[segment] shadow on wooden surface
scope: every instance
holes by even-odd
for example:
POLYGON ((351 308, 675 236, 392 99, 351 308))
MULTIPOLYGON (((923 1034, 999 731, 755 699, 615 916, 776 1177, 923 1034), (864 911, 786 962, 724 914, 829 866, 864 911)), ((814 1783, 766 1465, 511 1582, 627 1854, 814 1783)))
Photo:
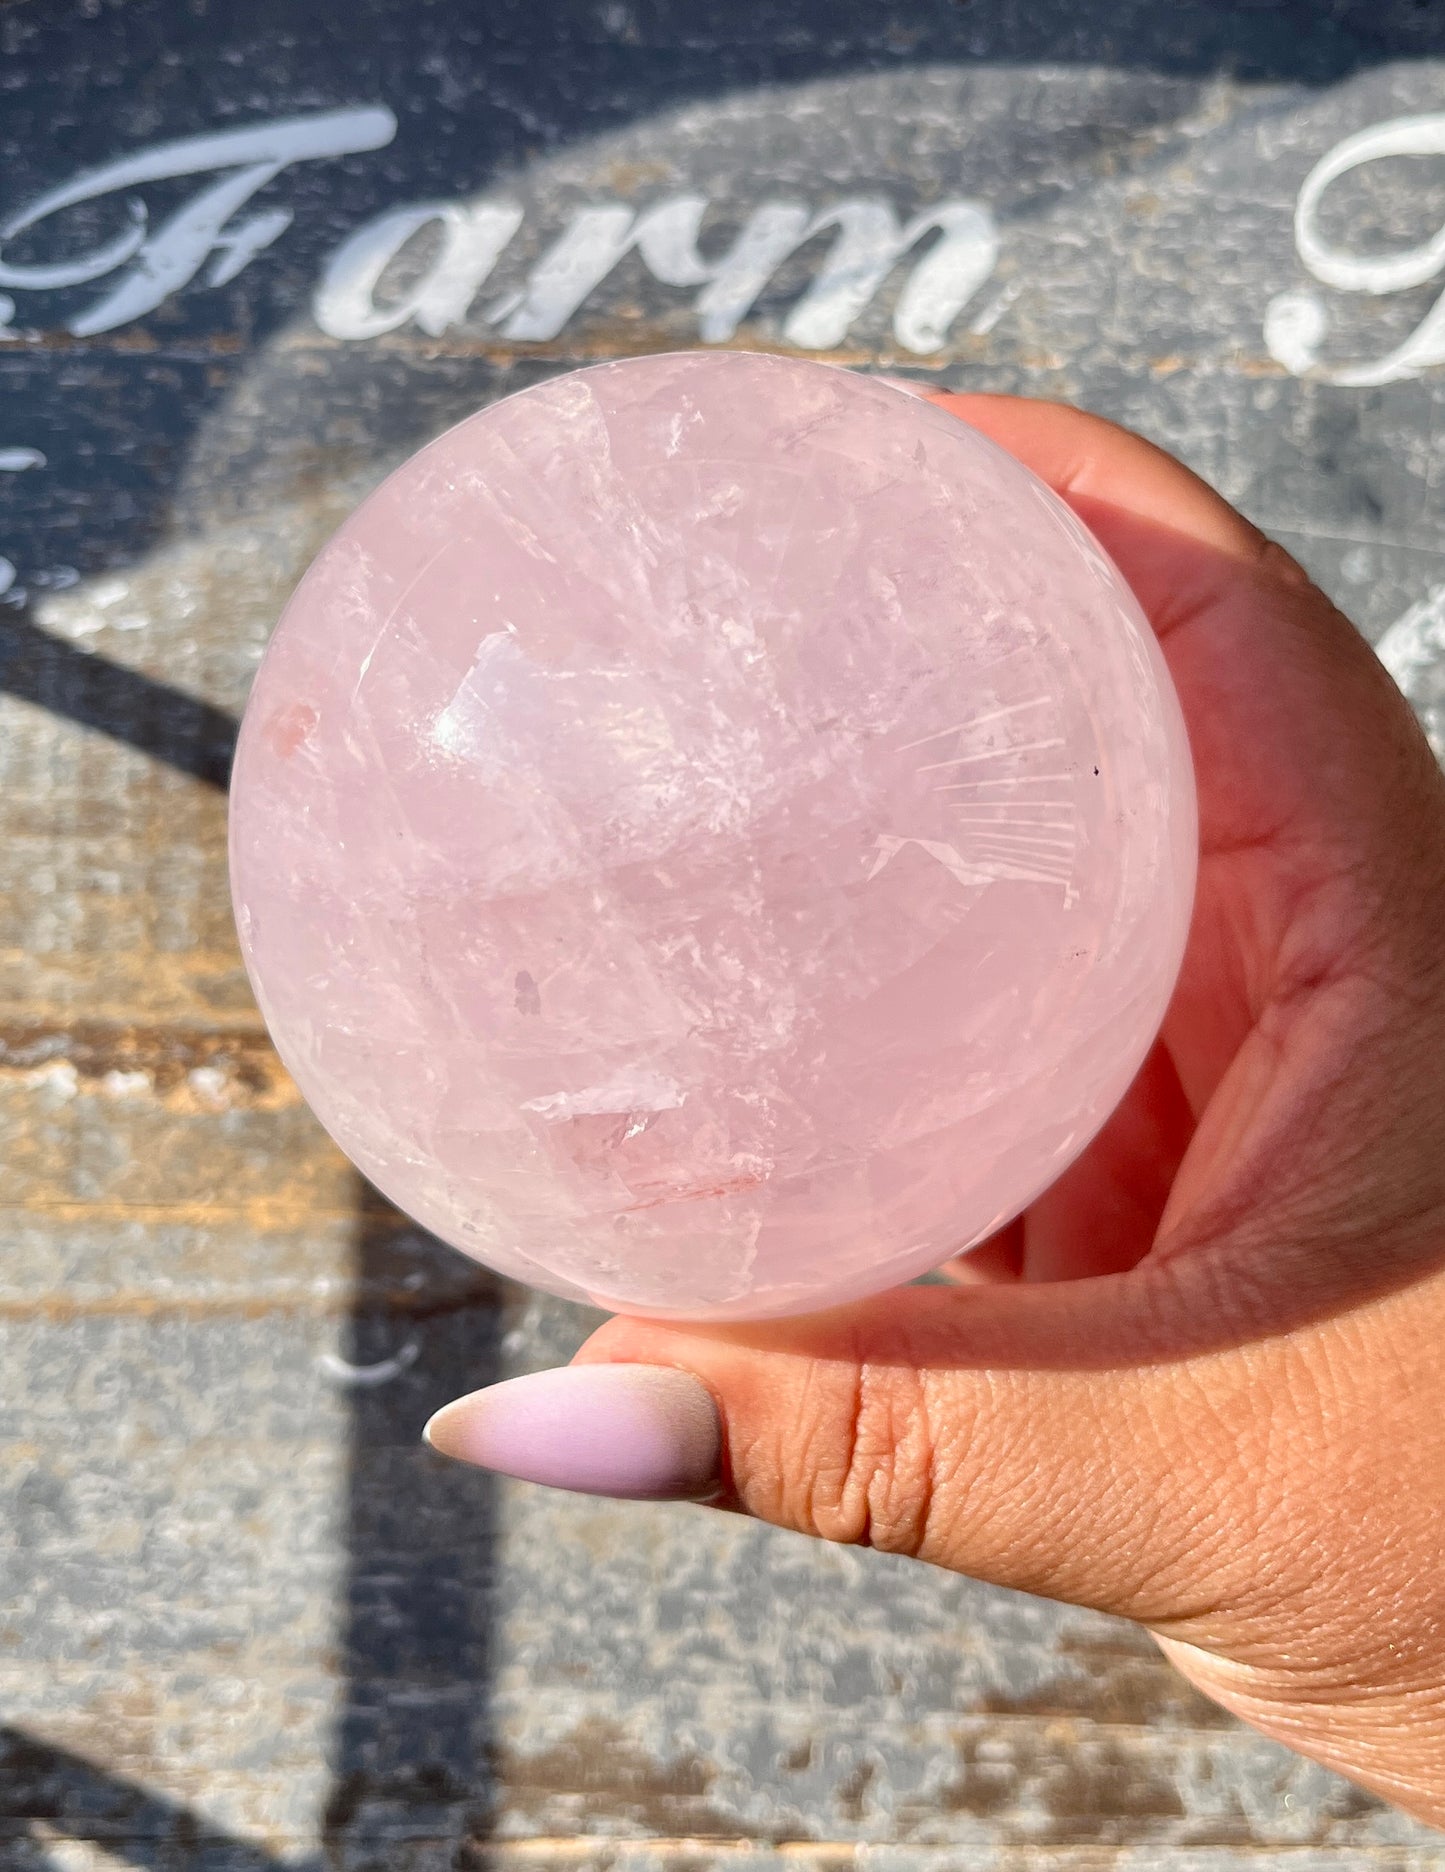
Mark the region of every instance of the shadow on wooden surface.
POLYGON ((114 1863, 152 1872, 171 1865, 178 1851, 192 1858, 205 1854, 223 1863, 227 1872, 285 1872, 282 1860, 203 1821, 193 1810, 144 1788, 82 1758, 6 1727, 0 1727, 0 1865, 21 1865, 22 1841, 43 1849, 62 1841, 91 1843, 101 1848, 114 1863))
MULTIPOLYGON (((164 1872, 604 1862, 624 1838, 783 1842, 796 1869, 916 1850, 919 1868, 981 1863, 1424 1865, 1377 1803, 1256 1747, 1122 1638, 1082 1638, 1048 1609, 855 1565, 734 1526, 673 1533, 648 1521, 654 1553, 605 1510, 569 1520, 542 1501, 508 1498, 509 1568, 536 1566, 520 1611, 494 1590, 500 1540, 491 1482, 434 1459, 417 1441, 435 1406, 498 1375, 504 1291, 300 1139, 229 936, 222 800, 250 664, 282 587, 332 523, 333 502, 475 406, 544 373, 622 351, 700 342, 696 308, 629 256, 554 342, 508 349, 483 297, 474 326, 344 345, 297 323, 325 265, 366 220, 410 202, 516 187, 528 214, 514 268, 519 287, 584 206, 643 211, 662 189, 694 189, 710 201, 706 251, 799 192, 831 208, 880 197, 905 216, 964 187, 996 210, 1013 244, 1008 298, 929 370, 985 386, 1086 401, 1181 451, 1383 625, 1441 576, 1429 400, 1417 385, 1365 395, 1289 379, 1260 349, 1270 293, 1300 280, 1289 230, 1298 178, 1339 137, 1397 112, 1439 108, 1428 63, 1445 53, 1445 11, 1417 0, 558 0, 548 7, 259 0, 244 15, 199 0, 1 4, 9 62, 4 211, 20 211, 86 169, 167 141, 350 102, 394 108, 401 126, 385 156, 287 169, 269 201, 291 230, 220 281, 200 274, 138 326, 82 339, 65 328, 102 290, 22 291, 14 333, 0 349, 10 454, 34 459, 4 480, 15 585, 0 593, 0 692, 21 699, 17 736, 48 726, 34 710, 113 745, 36 734, 14 758, 9 949, 17 1083, 42 1118, 31 1179, 45 1181, 43 1299, 82 1294, 58 1329, 91 1365, 115 1357, 128 1383, 193 1332, 198 1372, 224 1337, 205 1325, 214 1287, 226 1307, 260 1306, 280 1286, 232 1414, 281 1389, 277 1344, 288 1339, 291 1389, 277 1420, 345 1392, 344 1493, 336 1510, 334 1440, 309 1471, 325 1499, 291 1569, 257 1559, 283 1552, 305 1477, 266 1477, 264 1465, 301 1452, 293 1421, 257 1441, 262 1514, 228 1549, 211 1503, 237 1518, 242 1487, 210 1495, 183 1423, 157 1458, 94 1448, 105 1397, 57 1448, 42 1412, 23 1433, 50 1462, 55 1496, 89 1477, 71 1573, 99 1572, 114 1485, 139 1552, 147 1507, 191 1488, 197 1573, 178 1719, 105 1703, 82 1727, 55 1690, 81 1649, 85 1599, 70 1576, 39 1641, 29 1711, 71 1749, 0 1728, 0 1868, 81 1864, 85 1841, 111 1862, 164 1872), (222 1710, 198 1743, 229 1666, 205 1629, 230 1583, 253 1590, 228 1629, 269 1616, 305 1723, 330 1714, 321 1786, 307 1779, 305 1839, 253 1844, 283 1800, 294 1763, 265 1706, 251 1728, 222 1710), (144 1786, 149 1759, 212 1798, 213 1777, 255 1744, 231 1831, 144 1786), (137 570, 142 594, 63 635, 64 602, 137 570), (126 1303, 157 1310, 100 1356, 80 1337, 84 1307, 105 1329, 126 1303), (293 1328, 306 1278, 339 1276, 318 1329, 293 1328), (974 123, 962 105, 996 87, 1007 109, 974 123), (815 86, 804 134, 785 87, 815 86), (313 1383, 315 1347, 337 1345, 330 1378, 313 1383), (303 1633, 285 1621, 333 1592, 303 1633)), ((165 1674, 185 1589, 173 1548, 113 1561, 117 1673, 165 1674)), ((817 243, 760 297, 750 343, 817 281, 817 243)), ((1397 230, 1426 231, 1415 180, 1398 177, 1365 204, 1397 230)), ((881 295, 849 358, 914 369, 897 355, 881 295)), ((42 1576, 64 1553, 48 1533, 33 1550, 42 1576)), ((35 1354, 39 1383, 59 1392, 58 1366, 35 1354)))
MULTIPOLYGON (((492 1552, 491 1488, 485 1478, 466 1479, 418 1444, 418 1430, 432 1409, 495 1376, 501 1284, 409 1222, 358 1177, 354 1301, 333 1377, 350 1391, 349 1492, 344 1517, 345 1582, 338 1620, 339 1697, 333 1724, 330 1792, 323 1811, 323 1838, 362 1851, 416 1835, 485 1837, 488 1799, 476 1802, 491 1751, 486 1719, 490 1641, 488 1610, 492 1552)), ((0 688, 218 788, 227 782, 238 723, 226 712, 12 617, 0 623, 0 688)), ((282 1862, 211 1829, 194 1812, 11 1728, 0 1732, 0 1817, 23 1838, 32 1824, 53 1837, 92 1841, 138 1867, 168 1863, 171 1852, 223 1849, 227 1872, 259 1872, 282 1862)))
POLYGON ((345 1356, 353 1371, 347 1518, 343 1539, 348 1556, 336 1662, 342 1686, 333 1729, 330 1794, 324 1816, 324 1837, 343 1833, 353 1851, 382 1850, 392 1838, 479 1836, 486 1832, 489 1697, 494 1520, 491 1480, 462 1472, 419 1444, 419 1429, 434 1409, 496 1376, 500 1334, 501 1283, 407 1221, 360 1178, 356 1299, 349 1317, 345 1356))
MULTIPOLYGON (((380 1856, 410 1840, 486 1839, 491 1809, 489 1703, 494 1529, 490 1480, 459 1471, 420 1445, 418 1430, 432 1410, 456 1394, 489 1382, 497 1370, 502 1284, 411 1224, 358 1178, 354 1299, 331 1377, 350 1392, 347 1493, 340 1532, 345 1554, 336 1636, 337 1689, 328 1755, 329 1784, 318 1828, 323 1852, 380 1856)), ((66 1841, 93 1843, 121 1863, 163 1872, 176 1864, 224 1867, 224 1872, 280 1872, 283 1860, 219 1827, 189 1807, 12 1726, 0 1727, 0 1866, 30 1863, 16 1854, 66 1841)))
POLYGON ((235 719, 221 709, 92 652, 83 651, 20 617, 0 620, 0 691, 41 707, 82 727, 99 731, 214 787, 227 786, 237 731, 235 719))

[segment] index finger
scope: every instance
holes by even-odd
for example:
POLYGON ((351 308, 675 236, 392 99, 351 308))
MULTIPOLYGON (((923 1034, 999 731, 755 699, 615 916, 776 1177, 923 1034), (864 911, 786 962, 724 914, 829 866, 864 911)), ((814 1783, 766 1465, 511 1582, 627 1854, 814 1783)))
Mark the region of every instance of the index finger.
POLYGON ((993 394, 932 393, 928 399, 973 426, 1015 456, 1080 512, 1123 570, 1162 639, 1188 610, 1215 596, 1222 581, 1275 562, 1285 580, 1308 584, 1295 563, 1196 474, 1147 439, 1091 413, 1061 403, 993 394), (1189 568, 1198 576, 1180 585, 1179 545, 1184 541, 1204 550, 1189 568), (1130 519, 1148 521, 1156 533, 1145 534, 1122 523, 1130 519))

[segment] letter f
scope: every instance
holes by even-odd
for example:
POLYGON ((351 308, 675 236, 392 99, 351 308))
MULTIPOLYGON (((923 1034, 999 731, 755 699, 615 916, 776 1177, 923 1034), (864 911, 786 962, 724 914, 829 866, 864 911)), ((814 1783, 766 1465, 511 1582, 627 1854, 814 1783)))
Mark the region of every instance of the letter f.
POLYGON ((123 276, 102 299, 67 324, 76 336, 92 336, 145 315, 196 275, 209 255, 216 254, 207 279, 211 285, 225 284, 290 225, 291 211, 271 208, 234 223, 231 218, 262 187, 292 163, 379 148, 390 142, 397 127, 393 113, 382 106, 298 116, 261 127, 181 139, 89 172, 51 192, 0 228, 0 240, 7 242, 65 208, 147 182, 218 170, 227 171, 150 232, 143 203, 130 202, 131 226, 116 239, 73 260, 45 266, 14 266, 0 261, 0 285, 39 290, 83 284, 126 266, 123 276))

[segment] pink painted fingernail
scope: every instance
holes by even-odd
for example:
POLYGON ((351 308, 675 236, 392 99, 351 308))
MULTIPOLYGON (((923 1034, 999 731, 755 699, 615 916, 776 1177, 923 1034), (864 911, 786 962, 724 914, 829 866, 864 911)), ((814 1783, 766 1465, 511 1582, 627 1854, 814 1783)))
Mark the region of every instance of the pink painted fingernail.
POLYGON ((671 1368, 617 1364, 576 1366, 539 1372, 499 1383, 442 1407, 427 1423, 423 1436, 440 1453, 508 1476, 570 1491, 627 1499, 705 1499, 718 1489, 721 1455, 721 1431, 717 1410, 707 1389, 694 1376, 671 1368))

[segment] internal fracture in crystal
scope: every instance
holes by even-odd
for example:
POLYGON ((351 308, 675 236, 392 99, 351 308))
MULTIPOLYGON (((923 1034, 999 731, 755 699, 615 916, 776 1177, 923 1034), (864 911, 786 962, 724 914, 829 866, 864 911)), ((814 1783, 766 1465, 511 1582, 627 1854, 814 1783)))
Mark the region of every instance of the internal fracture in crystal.
POLYGON ((233 786, 232 885, 247 964, 277 1048, 322 1122, 376 1186, 429 1229, 508 1276, 618 1310, 721 1320, 802 1311, 905 1281, 989 1235, 1059 1175, 1111 1113, 1156 1035, 1180 961, 1193 889, 1196 827, 1188 744, 1162 656, 1131 592, 1078 518, 1009 455, 943 410, 881 382, 808 361, 715 352, 647 357, 554 377, 464 421, 402 466, 344 525, 307 574, 276 631, 244 721, 233 786))

